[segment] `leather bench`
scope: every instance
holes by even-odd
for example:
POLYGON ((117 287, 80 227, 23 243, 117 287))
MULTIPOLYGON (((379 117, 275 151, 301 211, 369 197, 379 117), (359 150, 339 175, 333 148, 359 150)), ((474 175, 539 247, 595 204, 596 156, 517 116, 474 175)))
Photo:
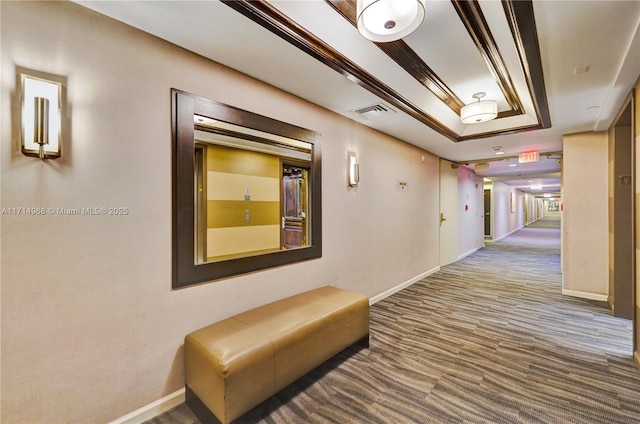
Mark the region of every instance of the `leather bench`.
POLYGON ((185 338, 185 377, 186 403, 202 421, 229 423, 341 351, 355 343, 368 347, 369 339, 369 301, 367 296, 330 286, 326 286, 295 295, 233 316, 188 334, 185 338))

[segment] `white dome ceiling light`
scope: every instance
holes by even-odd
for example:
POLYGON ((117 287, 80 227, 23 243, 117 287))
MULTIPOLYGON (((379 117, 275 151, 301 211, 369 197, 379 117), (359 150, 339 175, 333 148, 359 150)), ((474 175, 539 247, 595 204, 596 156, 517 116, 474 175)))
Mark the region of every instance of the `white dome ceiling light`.
POLYGON ((487 100, 481 101, 481 98, 487 94, 483 92, 479 92, 471 96, 479 101, 469 104, 461 108, 460 115, 462 123, 469 124, 479 123, 489 121, 497 117, 497 103, 492 100, 487 100))
POLYGON ((357 27, 362 36, 374 42, 386 42, 395 41, 407 36, 417 29, 423 21, 425 14, 425 0, 357 0, 357 27))

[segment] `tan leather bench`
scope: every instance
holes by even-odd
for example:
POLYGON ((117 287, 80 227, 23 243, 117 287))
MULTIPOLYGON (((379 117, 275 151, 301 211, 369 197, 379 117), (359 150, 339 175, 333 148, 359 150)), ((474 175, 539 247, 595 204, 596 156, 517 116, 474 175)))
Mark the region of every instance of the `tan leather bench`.
POLYGON ((368 347, 369 333, 369 302, 367 296, 330 286, 326 286, 302 293, 247 311, 188 334, 185 338, 185 374, 186 404, 204 421, 212 421, 211 412, 219 422, 226 424, 237 418, 328 359, 353 344, 358 343, 368 347))

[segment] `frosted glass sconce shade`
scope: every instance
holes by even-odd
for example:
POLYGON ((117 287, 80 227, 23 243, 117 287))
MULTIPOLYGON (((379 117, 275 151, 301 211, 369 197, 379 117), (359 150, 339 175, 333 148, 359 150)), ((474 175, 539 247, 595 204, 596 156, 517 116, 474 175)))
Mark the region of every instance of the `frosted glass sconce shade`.
POLYGON ((348 187, 357 187, 359 180, 359 166, 355 152, 348 152, 348 187))
POLYGON ((22 153, 29 156, 36 156, 42 159, 49 158, 56 158, 61 156, 61 87, 60 83, 22 74, 21 78, 22 90, 22 108, 21 112, 22 138, 22 153))

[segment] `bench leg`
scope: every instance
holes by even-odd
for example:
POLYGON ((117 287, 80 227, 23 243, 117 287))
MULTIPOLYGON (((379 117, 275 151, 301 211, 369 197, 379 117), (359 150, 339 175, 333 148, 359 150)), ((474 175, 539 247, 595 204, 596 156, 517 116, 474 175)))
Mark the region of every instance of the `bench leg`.
POLYGON ((369 334, 368 334, 362 338, 354 343, 354 345, 360 349, 368 348, 370 347, 369 340, 369 334))
POLYGON ((207 407, 191 389, 185 384, 185 403, 189 408, 194 413, 201 423, 206 424, 222 424, 217 418, 207 407))

